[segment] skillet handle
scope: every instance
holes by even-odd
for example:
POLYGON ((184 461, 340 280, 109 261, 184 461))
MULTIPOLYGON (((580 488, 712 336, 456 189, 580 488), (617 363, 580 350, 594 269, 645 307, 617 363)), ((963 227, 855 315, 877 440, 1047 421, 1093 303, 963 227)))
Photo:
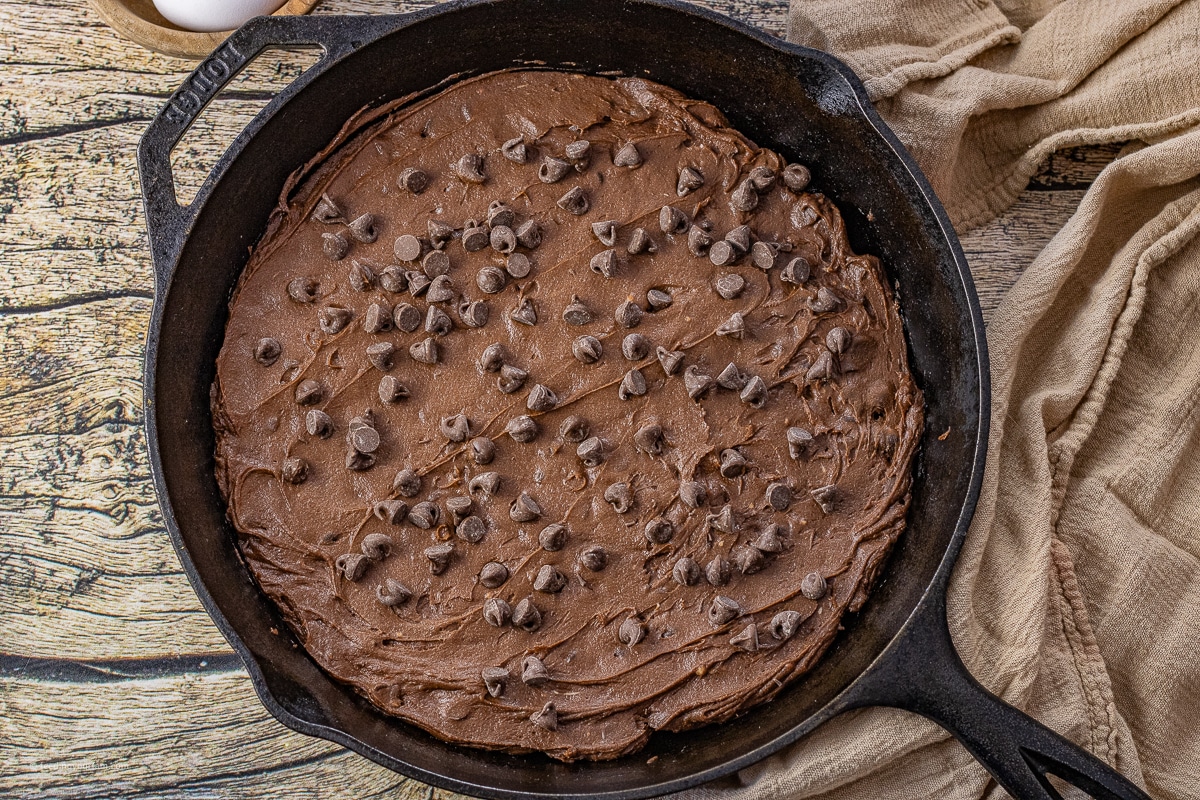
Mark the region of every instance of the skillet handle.
POLYGON ((1021 800, 1063 800, 1045 776, 1050 773, 1085 791, 1098 800, 1151 800, 1147 794, 1104 762, 990 693, 971 676, 955 650, 947 626, 944 595, 926 597, 921 609, 910 622, 911 627, 895 641, 896 649, 886 654, 863 675, 849 704, 853 707, 876 705, 895 707, 921 714, 947 730, 975 757, 1012 796, 1021 800))
POLYGON ((138 164, 158 296, 168 283, 183 242, 204 202, 206 192, 204 187, 190 205, 180 205, 177 199, 170 155, 181 138, 216 95, 267 47, 321 47, 323 58, 279 92, 231 144, 227 153, 239 151, 271 113, 319 75, 330 63, 359 44, 336 31, 327 17, 256 17, 236 31, 192 72, 148 126, 139 143, 138 164))

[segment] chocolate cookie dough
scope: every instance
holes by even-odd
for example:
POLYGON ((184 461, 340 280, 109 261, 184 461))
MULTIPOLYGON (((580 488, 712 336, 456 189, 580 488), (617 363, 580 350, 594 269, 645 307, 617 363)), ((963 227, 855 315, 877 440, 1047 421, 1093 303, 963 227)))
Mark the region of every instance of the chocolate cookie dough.
POLYGON ((514 751, 544 751, 561 760, 613 758, 638 749, 652 732, 719 722, 771 698, 821 658, 846 612, 858 609, 906 519, 912 458, 922 429, 922 399, 910 376, 900 318, 877 258, 852 253, 836 206, 808 189, 810 173, 730 129, 717 109, 650 82, 547 71, 509 71, 460 81, 430 97, 408 99, 349 123, 337 141, 289 185, 235 292, 214 386, 218 477, 247 565, 317 663, 389 713, 455 743, 514 751))

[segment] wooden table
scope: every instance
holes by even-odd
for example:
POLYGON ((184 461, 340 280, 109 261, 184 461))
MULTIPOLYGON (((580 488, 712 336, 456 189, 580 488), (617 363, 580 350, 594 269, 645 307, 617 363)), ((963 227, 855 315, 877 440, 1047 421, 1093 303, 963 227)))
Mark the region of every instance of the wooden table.
MULTIPOLYGON (((147 470, 140 381, 142 344, 152 301, 152 282, 135 165, 135 146, 147 122, 191 68, 190 63, 160 56, 121 40, 90 13, 83 0, 0 0, 0 245, 5 267, 0 276, 0 797, 24 797, 438 797, 450 794, 404 779, 332 743, 292 733, 270 717, 256 699, 246 674, 197 601, 168 541, 147 470)), ((1086 186, 1115 151, 1100 149, 1057 155, 1008 214, 963 238, 987 316, 1022 270, 1073 211, 1086 186)), ((183 185, 194 190, 227 142, 279 86, 298 74, 307 62, 291 53, 266 55, 217 100, 175 154, 183 185)), ((708 5, 784 35, 787 0, 706 0, 708 5)), ((406 11, 429 3, 379 0, 329 0, 318 13, 406 11)))

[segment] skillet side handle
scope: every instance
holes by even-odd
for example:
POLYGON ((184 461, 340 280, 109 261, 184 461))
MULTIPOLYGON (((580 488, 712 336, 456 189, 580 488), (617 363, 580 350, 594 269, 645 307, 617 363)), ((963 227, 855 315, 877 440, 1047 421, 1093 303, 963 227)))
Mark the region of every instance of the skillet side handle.
POLYGON ((258 17, 236 31, 199 65, 174 93, 150 124, 140 140, 138 151, 138 165, 158 296, 167 284, 186 235, 203 204, 203 193, 187 207, 178 203, 170 157, 172 151, 185 133, 219 92, 264 50, 270 47, 320 47, 324 52, 322 59, 282 90, 233 142, 230 149, 245 143, 258 127, 257 123, 310 82, 334 59, 357 45, 338 34, 323 17, 258 17))
POLYGON ((920 612, 909 622, 913 626, 899 637, 895 648, 864 674, 850 704, 855 707, 878 705, 900 708, 923 715, 947 730, 975 757, 1012 796, 1021 800, 1063 800, 1045 776, 1050 773, 1102 800, 1151 800, 1147 794, 1104 762, 990 693, 971 676, 955 650, 947 627, 944 596, 927 596, 920 612))

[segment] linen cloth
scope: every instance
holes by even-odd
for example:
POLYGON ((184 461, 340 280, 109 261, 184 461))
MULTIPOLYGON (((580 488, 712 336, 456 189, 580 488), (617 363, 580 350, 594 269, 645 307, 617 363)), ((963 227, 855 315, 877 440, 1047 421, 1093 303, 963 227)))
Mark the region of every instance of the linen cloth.
MULTIPOLYGON (((1131 141, 1093 184, 1074 215, 1020 278, 995 313, 988 330, 993 384, 992 430, 982 497, 948 595, 950 627, 963 660, 984 686, 1113 765, 1158 798, 1200 798, 1200 110, 1200 0, 792 0, 788 38, 841 56, 863 79, 878 109, 922 165, 960 232, 988 221, 1011 204, 1049 154, 1062 146, 1131 141)), ((920 717, 892 709, 866 709, 834 719, 791 748, 730 779, 689 793, 693 799, 999 798, 1008 796, 948 734, 920 717)))

